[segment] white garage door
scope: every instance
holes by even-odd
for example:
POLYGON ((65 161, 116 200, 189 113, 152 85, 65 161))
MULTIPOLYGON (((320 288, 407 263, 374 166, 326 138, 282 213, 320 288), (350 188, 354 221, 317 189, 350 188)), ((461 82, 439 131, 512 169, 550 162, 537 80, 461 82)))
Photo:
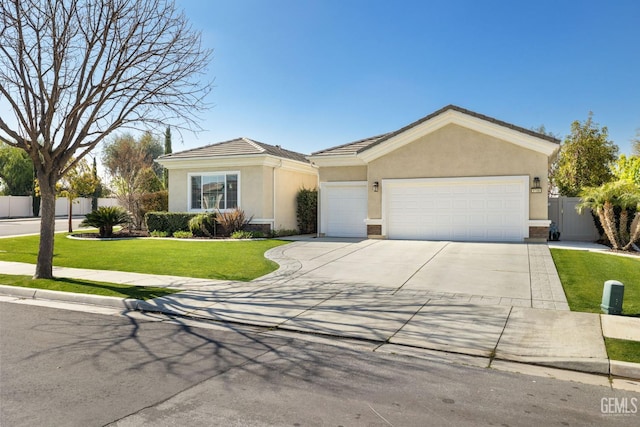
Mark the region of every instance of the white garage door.
POLYGON ((522 241, 528 234, 528 177, 517 176, 513 177, 496 177, 389 180, 383 180, 383 204, 385 208, 387 238, 400 239, 450 240, 457 241, 522 241))
POLYGON ((338 237, 366 237, 366 227, 365 220, 367 217, 367 189, 366 182, 359 182, 355 183, 324 183, 321 188, 322 197, 321 202, 322 206, 321 217, 321 232, 327 236, 338 237))

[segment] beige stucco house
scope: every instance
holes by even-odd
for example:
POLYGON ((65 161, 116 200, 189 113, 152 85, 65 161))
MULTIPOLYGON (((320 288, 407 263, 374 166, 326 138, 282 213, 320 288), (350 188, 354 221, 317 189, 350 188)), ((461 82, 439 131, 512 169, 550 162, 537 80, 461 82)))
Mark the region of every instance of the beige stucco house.
POLYGON ((253 217, 251 223, 255 229, 266 231, 280 229, 297 229, 296 208, 295 196, 300 188, 317 188, 317 171, 302 154, 246 138, 239 138, 162 156, 156 161, 169 170, 169 211, 186 212, 201 212, 219 210, 223 211, 239 207, 249 216, 253 217))
POLYGON ((497 120, 456 106, 447 106, 397 131, 316 152, 308 157, 319 170, 319 231, 321 235, 399 239, 417 239, 483 241, 520 241, 532 239, 546 239, 548 231, 548 171, 550 160, 559 148, 559 141, 554 138, 497 120))

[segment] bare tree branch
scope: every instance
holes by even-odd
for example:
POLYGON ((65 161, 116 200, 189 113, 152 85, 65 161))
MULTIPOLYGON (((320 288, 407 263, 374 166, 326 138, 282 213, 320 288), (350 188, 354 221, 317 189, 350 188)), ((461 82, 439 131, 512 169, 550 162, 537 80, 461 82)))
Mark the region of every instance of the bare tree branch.
MULTIPOLYGON (((7 118, 0 117, 0 141, 27 151, 34 163, 44 198, 49 196, 48 189, 99 143, 116 130, 122 128, 165 127, 168 123, 178 130, 200 130, 197 116, 209 107, 204 101, 212 86, 212 81, 203 81, 212 52, 202 46, 200 33, 192 29, 183 13, 177 10, 172 0, 0 0, 0 103, 7 105, 15 117, 15 125, 7 118)), ((43 203, 43 221, 48 206, 43 203)))

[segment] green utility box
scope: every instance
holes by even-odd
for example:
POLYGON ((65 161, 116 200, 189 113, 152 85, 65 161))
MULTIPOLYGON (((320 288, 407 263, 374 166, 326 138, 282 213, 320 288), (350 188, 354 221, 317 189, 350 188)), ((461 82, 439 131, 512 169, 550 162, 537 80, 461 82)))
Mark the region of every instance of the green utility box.
POLYGON ((624 292, 624 286, 621 282, 614 280, 607 280, 604 284, 601 308, 603 312, 607 314, 618 315, 622 313, 622 308, 624 292))

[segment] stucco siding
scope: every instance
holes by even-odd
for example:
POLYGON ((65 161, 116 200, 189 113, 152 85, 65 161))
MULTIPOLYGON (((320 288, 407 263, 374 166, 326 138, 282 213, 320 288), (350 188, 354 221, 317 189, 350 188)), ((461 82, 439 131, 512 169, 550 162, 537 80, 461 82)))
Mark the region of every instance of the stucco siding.
POLYGON ((363 181, 367 179, 367 165, 361 166, 351 166, 329 167, 321 167, 319 171, 320 182, 358 181, 363 181))
MULTIPOLYGON (((422 137, 369 163, 367 179, 369 183, 391 178, 433 178, 456 177, 529 175, 531 181, 536 176, 541 179, 542 193, 529 193, 529 219, 547 219, 547 180, 548 160, 546 155, 513 144, 457 125, 448 125, 440 129, 422 137)), ((369 218, 381 218, 381 192, 374 193, 370 187, 369 192, 368 210, 369 218)))
POLYGON ((240 207, 245 211, 248 216, 252 215, 257 218, 264 217, 265 208, 263 196, 264 192, 264 185, 270 185, 270 183, 264 183, 264 177, 268 168, 261 166, 249 166, 232 168, 226 167, 220 168, 174 169, 170 169, 169 195, 169 211, 182 212, 189 211, 188 201, 189 197, 188 193, 189 189, 189 174, 238 171, 240 174, 240 207))
POLYGON ((296 195, 301 188, 314 189, 317 187, 317 175, 282 169, 276 169, 276 208, 274 229, 297 229, 296 200, 296 195))

